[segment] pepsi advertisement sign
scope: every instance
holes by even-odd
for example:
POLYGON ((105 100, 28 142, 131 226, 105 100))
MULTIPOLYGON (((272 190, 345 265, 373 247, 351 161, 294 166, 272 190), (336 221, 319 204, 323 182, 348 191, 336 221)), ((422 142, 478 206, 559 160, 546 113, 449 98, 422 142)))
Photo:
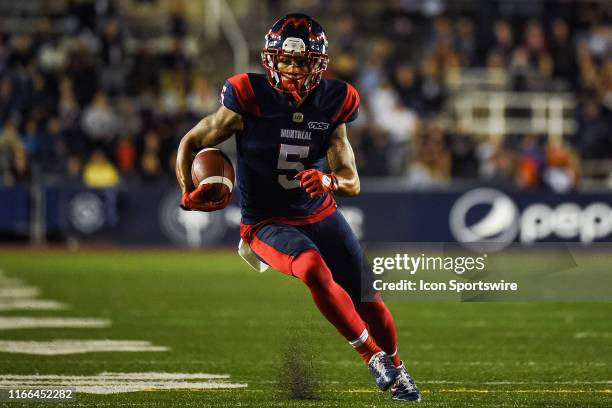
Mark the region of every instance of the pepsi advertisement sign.
POLYGON ((520 195, 514 198, 501 191, 487 188, 479 188, 467 192, 459 197, 452 206, 449 217, 449 226, 455 241, 462 243, 472 243, 476 242, 489 243, 500 249, 515 241, 529 244, 539 241, 562 240, 587 244, 610 237, 612 230, 612 209, 605 201, 608 197, 594 197, 589 201, 584 195, 568 196, 550 196, 544 200, 540 196, 528 201, 529 195, 520 195), (522 204, 519 209, 518 202, 522 204))
POLYGON ((587 193, 555 194, 548 192, 510 192, 494 188, 476 188, 461 192, 427 192, 419 191, 395 193, 362 193, 358 197, 339 200, 340 205, 350 205, 361 210, 362 217, 361 221, 362 237, 364 241, 380 242, 384 241, 433 242, 458 242, 473 249, 501 250, 514 242, 530 245, 539 242, 577 242, 588 245, 594 242, 612 241, 612 207, 608 203, 612 202, 612 193, 587 193))

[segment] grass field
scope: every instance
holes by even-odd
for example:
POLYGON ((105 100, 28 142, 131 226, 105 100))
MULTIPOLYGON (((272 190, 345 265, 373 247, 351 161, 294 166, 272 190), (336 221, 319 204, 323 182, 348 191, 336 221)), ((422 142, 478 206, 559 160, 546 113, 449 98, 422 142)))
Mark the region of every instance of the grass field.
MULTIPOLYGON (((0 267, 4 273, 0 286, 33 286, 41 289, 36 298, 60 302, 68 308, 57 310, 0 310, 0 320, 21 317, 89 318, 106 319, 101 327, 75 328, 21 328, 0 330, 0 343, 19 341, 84 340, 126 340, 148 342, 153 346, 166 347, 166 351, 126 352, 100 352, 59 355, 42 355, 0 352, 0 388, 6 388, 8 379, 30 378, 31 374, 72 376, 64 379, 49 376, 48 385, 69 385, 83 376, 103 387, 111 380, 90 379, 103 373, 190 373, 229 374, 219 384, 248 384, 244 387, 211 389, 196 385, 196 380, 174 380, 188 389, 161 389, 152 386, 141 392, 96 394, 77 393, 78 401, 67 406, 228 406, 301 406, 378 407, 402 405, 389 400, 388 394, 375 391, 367 370, 357 355, 317 312, 306 288, 296 280, 272 271, 261 274, 252 271, 232 252, 83 251, 79 252, 6 250, 0 252, 0 267), (286 381, 278 381, 289 374, 293 379, 311 387, 313 399, 298 400, 288 397, 286 381)), ((610 303, 422 303, 392 302, 388 305, 396 317, 401 355, 422 390, 424 407, 612 407, 612 308, 610 303)), ((146 378, 155 378, 154 374, 141 374, 146 378)), ((128 380, 118 379, 119 386, 128 380)))

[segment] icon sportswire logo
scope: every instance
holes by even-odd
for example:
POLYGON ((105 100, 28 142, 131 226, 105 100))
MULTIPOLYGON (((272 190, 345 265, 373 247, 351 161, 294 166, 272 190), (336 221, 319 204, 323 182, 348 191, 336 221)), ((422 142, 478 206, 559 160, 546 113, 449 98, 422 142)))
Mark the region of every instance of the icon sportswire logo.
POLYGON ((517 236, 519 229, 518 221, 519 213, 515 203, 505 194, 497 190, 486 188, 479 188, 466 193, 457 200, 450 211, 450 229, 456 240, 461 243, 486 243, 489 250, 499 250, 509 245, 517 236), (477 207, 488 207, 485 214, 473 223, 468 224, 469 213, 477 207))

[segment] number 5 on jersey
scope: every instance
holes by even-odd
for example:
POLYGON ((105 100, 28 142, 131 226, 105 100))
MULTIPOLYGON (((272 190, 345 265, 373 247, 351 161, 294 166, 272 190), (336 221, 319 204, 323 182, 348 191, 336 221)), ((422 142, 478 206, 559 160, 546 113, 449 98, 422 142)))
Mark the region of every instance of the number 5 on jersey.
MULTIPOLYGON (((304 170, 304 164, 299 161, 302 159, 307 159, 310 147, 308 146, 281 144, 280 149, 277 168, 279 170, 294 170, 298 172, 304 170)), ((278 182, 286 189, 300 188, 300 181, 286 175, 282 174, 278 176, 278 182)))

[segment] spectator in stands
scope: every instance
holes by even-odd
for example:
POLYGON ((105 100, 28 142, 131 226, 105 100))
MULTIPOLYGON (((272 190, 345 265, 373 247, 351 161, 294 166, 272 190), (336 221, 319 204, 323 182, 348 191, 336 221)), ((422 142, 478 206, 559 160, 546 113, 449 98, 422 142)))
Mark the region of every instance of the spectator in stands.
POLYGON ((451 134, 449 138, 451 157, 451 176, 455 179, 469 180, 477 178, 478 174, 478 168, 475 150, 476 146, 476 143, 471 135, 459 132, 451 134))
POLYGON ((55 35, 48 34, 44 36, 43 41, 38 50, 37 58, 40 68, 47 73, 59 73, 67 64, 68 53, 66 45, 62 42, 62 37, 55 35))
POLYGON ((596 91, 592 89, 583 91, 580 97, 580 103, 578 108, 577 123, 577 132, 572 136, 571 141, 574 147, 580 152, 580 156, 585 159, 607 159, 612 158, 612 113, 601 105, 596 91))
POLYGON ((597 89, 599 82, 598 68, 592 53, 587 42, 582 40, 577 47, 576 56, 579 72, 579 85, 583 88, 597 89))
POLYGON ((421 61, 420 68, 420 91, 422 95, 424 103, 424 114, 427 115, 434 114, 442 110, 444 94, 443 85, 441 81, 442 74, 439 69, 435 57, 431 55, 425 55, 421 61))
POLYGON ((6 33, 2 32, 0 32, 0 73, 4 73, 7 68, 7 61, 9 50, 9 44, 8 37, 9 37, 6 33))
POLYGON ((42 163, 42 169, 49 174, 56 176, 63 174, 66 159, 68 152, 62 127, 62 123, 59 117, 55 116, 48 119, 45 129, 44 127, 44 137, 47 141, 48 148, 45 152, 45 158, 42 163))
POLYGON ((502 53, 497 50, 493 49, 488 53, 486 61, 486 71, 487 79, 491 82, 497 84, 505 84, 507 80, 507 74, 506 67, 508 64, 503 53, 502 53))
POLYGON ((557 18, 553 21, 552 28, 552 41, 551 45, 554 68, 554 77, 562 78, 569 83, 575 85, 577 71, 576 70, 574 54, 574 45, 572 42, 570 30, 568 22, 561 18, 557 18))
POLYGON ((543 163, 543 153, 539 145, 539 142, 536 136, 532 134, 528 134, 523 137, 520 151, 517 158, 515 180, 517 187, 524 189, 530 189, 539 187, 543 163))
POLYGON ((451 171, 451 154, 448 148, 445 131, 441 122, 435 120, 426 123, 424 128, 415 142, 415 152, 413 164, 408 168, 408 178, 411 185, 420 187, 437 186, 441 186, 445 185, 450 181, 451 171))
POLYGON ((372 93, 371 102, 371 113, 374 120, 374 124, 387 134, 391 150, 396 153, 389 158, 389 170, 391 174, 401 174, 403 168, 405 168, 405 159, 409 153, 409 146, 418 126, 418 117, 413 111, 403 106, 400 101, 395 91, 388 82, 384 82, 372 93))
POLYGON ((365 63, 362 67, 357 82, 360 90, 360 94, 366 98, 370 98, 371 93, 375 91, 386 78, 386 65, 388 57, 392 50, 392 46, 389 41, 382 39, 377 39, 368 45, 369 51, 365 63))
POLYGON ((95 149, 84 167, 83 174, 83 179, 86 186, 93 188, 110 188, 115 187, 119 184, 120 180, 119 172, 113 163, 109 161, 104 151, 100 149, 95 149))
POLYGON ((27 153, 19 135, 14 122, 10 119, 4 126, 0 133, 0 185, 11 186, 27 178, 27 153))
POLYGON ((54 111, 56 102, 43 75, 37 70, 31 74, 31 80, 29 88, 29 97, 27 98, 26 107, 27 110, 31 109, 33 113, 40 113, 41 115, 45 115, 54 111))
POLYGON ((202 75, 196 75, 193 79, 193 83, 190 89, 190 91, 187 97, 187 106, 190 114, 198 118, 203 117, 217 109, 219 97, 216 92, 213 92, 206 77, 202 75))
POLYGON ((96 148, 108 149, 115 138, 119 129, 119 119, 113 108, 109 104, 106 94, 102 92, 98 92, 95 97, 92 103, 84 110, 81 121, 81 125, 85 133, 96 148))
POLYGON ((413 66, 407 63, 403 63, 396 67, 393 78, 393 84, 401 101, 405 107, 419 114, 423 114, 424 110, 424 102, 421 94, 416 72, 413 66))
POLYGON ((141 157, 140 166, 141 164, 141 180, 145 182, 154 182, 159 180, 163 176, 162 167, 158 156, 155 152, 149 151, 145 151, 141 157))
POLYGON ((580 173, 580 168, 579 161, 574 151, 567 145, 562 142, 561 138, 557 137, 555 138, 549 138, 545 153, 545 167, 542 178, 546 186, 557 193, 565 193, 575 188, 578 184, 580 173))
POLYGON ((137 149, 135 143, 134 136, 132 133, 126 132, 120 136, 116 146, 116 160, 118 169, 123 179, 128 179, 132 177, 136 171, 137 155, 137 149))
POLYGON ((391 167, 399 165, 392 162, 392 158, 395 152, 393 150, 393 144, 389 142, 389 137, 387 132, 374 124, 371 123, 365 127, 361 133, 363 139, 361 144, 362 152, 364 156, 361 162, 361 172, 365 176, 382 177, 387 176, 396 170, 391 167))
POLYGON ((126 95, 121 95, 117 97, 116 104, 117 108, 116 112, 119 126, 118 133, 122 134, 126 134, 126 133, 135 135, 141 133, 143 125, 141 116, 131 99, 126 95))
POLYGON ((512 90, 515 91, 521 92, 530 90, 533 85, 537 83, 535 80, 536 74, 533 67, 529 62, 529 55, 527 51, 523 46, 515 50, 512 56, 509 73, 511 77, 512 85, 512 90))
POLYGON ((358 50, 356 46, 358 38, 355 29, 355 17, 350 14, 343 14, 337 21, 336 32, 334 36, 334 43, 340 53, 353 53, 358 50))
POLYGON ((510 61, 513 52, 514 46, 514 35, 512 27, 508 21, 502 19, 495 21, 493 28, 494 38, 494 44, 492 50, 502 55, 506 61, 510 61))
POLYGON ((23 146, 18 146, 14 153, 13 161, 11 170, 11 174, 12 182, 16 184, 24 184, 28 183, 31 179, 31 175, 27 153, 23 146))
POLYGON ((73 129, 78 127, 78 120, 81 114, 81 110, 74 92, 74 85, 69 77, 62 77, 59 82, 59 98, 58 105, 60 117, 65 128, 73 129))
POLYGON ((524 37, 524 47, 530 67, 537 77, 538 81, 547 81, 551 79, 553 74, 553 62, 549 50, 543 27, 539 21, 535 20, 530 20, 526 25, 524 37))
POLYGON ((163 76, 160 95, 159 96, 159 102, 163 113, 170 116, 174 116, 184 112, 186 105, 186 92, 182 77, 175 71, 170 71, 163 76))
POLYGON ((161 142, 159 134, 151 129, 144 137, 144 142, 141 156, 140 157, 140 171, 141 179, 146 182, 151 182, 159 180, 159 178, 163 176, 163 170, 160 155, 161 142))
POLYGON ((79 105, 74 92, 72 80, 69 77, 65 76, 59 79, 59 91, 58 112, 61 123, 62 131, 62 138, 65 146, 67 155, 81 157, 81 161, 88 155, 90 142, 89 138, 85 135, 80 125, 81 109, 79 105))
POLYGON ((58 176, 62 174, 62 170, 66 156, 66 146, 65 146, 62 133, 61 122, 58 117, 52 117, 41 126, 33 119, 28 120, 23 138, 25 150, 37 172, 42 172, 47 176, 58 176))
POLYGON ((457 68, 461 66, 461 59, 460 55, 455 49, 455 37, 450 19, 447 17, 443 16, 435 18, 433 23, 434 29, 434 41, 431 47, 426 52, 436 65, 440 78, 444 77, 457 68))
POLYGON ((183 2, 173 2, 172 7, 169 18, 170 31, 171 35, 175 38, 182 39, 187 36, 188 32, 188 22, 186 18, 186 14, 185 7, 183 2))
POLYGON ((8 75, 4 77, 0 77, 0 123, 5 123, 16 111, 17 106, 16 102, 16 98, 13 91, 13 85, 11 80, 8 75))
POLYGON ((8 65, 12 67, 19 67, 24 68, 30 66, 30 65, 34 59, 35 53, 35 49, 33 46, 33 40, 32 35, 25 33, 14 35, 12 42, 12 47, 8 56, 8 65))
POLYGON ((69 156, 65 164, 64 173, 64 178, 65 182, 72 186, 78 186, 84 184, 83 174, 83 162, 81 156, 69 156))
POLYGON ((110 94, 114 95, 121 92, 125 88, 124 82, 128 66, 127 62, 128 58, 123 37, 123 33, 118 19, 112 18, 105 22, 100 42, 101 48, 100 53, 102 64, 100 73, 102 89, 110 94))
POLYGON ((91 47, 86 42, 79 40, 70 50, 68 58, 68 64, 66 68, 66 72, 73 84, 79 84, 73 88, 79 106, 83 107, 88 105, 94 97, 99 88, 99 74, 95 64, 95 58, 92 52, 88 47, 91 47))
POLYGON ((514 158, 512 153, 503 143, 501 136, 497 135, 493 135, 483 142, 479 144, 476 150, 476 156, 479 162, 479 170, 480 178, 489 182, 496 183, 508 186, 513 185, 514 173, 514 158))
POLYGON ((358 54, 359 50, 357 46, 358 42, 358 37, 355 28, 355 17, 348 13, 340 16, 335 26, 336 30, 334 37, 335 41, 331 42, 331 48, 330 53, 335 56, 331 61, 325 75, 333 76, 354 84, 357 80, 359 65, 358 54))
POLYGON ((170 50, 164 55, 163 60, 163 68, 170 70, 175 70, 183 72, 187 72, 193 64, 186 52, 185 48, 185 44, 186 40, 182 38, 178 37, 174 37, 172 41, 172 46, 170 50))
POLYGON ((600 79, 600 86, 602 97, 602 103, 608 111, 612 111, 612 56, 609 56, 602 64, 600 79))
POLYGON ((550 54, 543 28, 540 22, 536 20, 530 20, 525 27, 523 43, 515 49, 512 56, 511 67, 514 89, 518 91, 531 91, 535 90, 544 91, 554 72, 553 61, 550 54))
POLYGON ((477 47, 477 42, 475 36, 474 22, 469 17, 463 16, 457 20, 456 25, 455 49, 458 51, 461 59, 461 65, 466 66, 475 66, 477 59, 476 49, 477 47))
POLYGON ((42 153, 45 149, 44 143, 41 135, 38 128, 38 123, 31 117, 27 122, 25 128, 22 139, 24 147, 27 153, 28 157, 32 160, 37 161, 42 160, 42 153))

